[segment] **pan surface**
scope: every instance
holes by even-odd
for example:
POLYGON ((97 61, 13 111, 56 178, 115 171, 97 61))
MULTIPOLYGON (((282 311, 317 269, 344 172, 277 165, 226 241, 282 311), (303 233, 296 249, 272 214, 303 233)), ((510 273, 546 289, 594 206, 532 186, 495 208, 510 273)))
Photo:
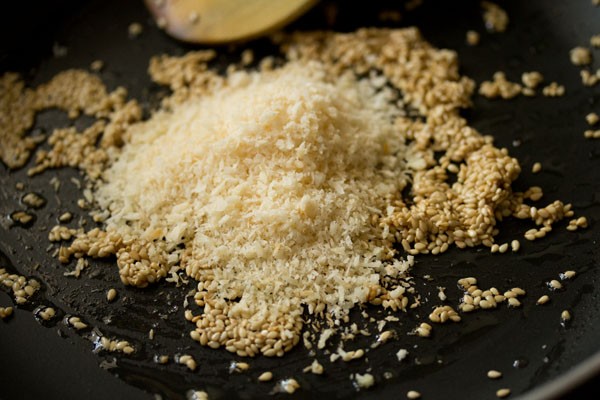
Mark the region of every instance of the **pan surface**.
MULTIPOLYGON (((523 241, 520 253, 490 254, 489 249, 451 250, 440 256, 418 256, 413 273, 425 302, 418 311, 401 317, 395 328, 406 333, 437 303, 437 286, 447 287, 449 298, 459 298, 456 279, 475 275, 483 286, 522 287, 528 291, 522 307, 515 310, 501 309, 466 315, 462 323, 439 327, 430 340, 407 335, 369 352, 366 361, 332 364, 319 354, 327 373, 320 376, 299 372, 314 359, 300 345, 282 359, 255 358, 247 374, 229 373, 231 362, 239 359, 229 353, 201 348, 188 337, 182 306, 187 289, 164 285, 141 290, 122 286, 115 267, 108 262, 92 262, 79 279, 63 277, 66 270, 47 250, 47 234, 61 212, 71 211, 79 218, 88 218, 75 204, 81 194, 71 178, 82 179, 76 171, 66 169, 49 171, 29 179, 24 168, 13 172, 0 164, 0 265, 42 281, 43 289, 32 303, 54 305, 61 317, 47 327, 37 322, 26 307, 16 309, 16 315, 0 325, 0 399, 50 398, 73 399, 151 399, 157 393, 164 398, 185 399, 188 389, 206 390, 211 398, 260 398, 270 394, 274 384, 256 384, 259 373, 270 369, 280 378, 295 377, 302 385, 293 398, 403 398, 408 390, 418 390, 425 399, 494 399, 500 387, 529 399, 554 398, 600 372, 600 341, 600 260, 598 223, 600 216, 600 142, 583 139, 586 113, 600 110, 600 87, 582 87, 578 69, 569 62, 569 50, 578 45, 588 45, 590 36, 600 33, 600 8, 594 8, 589 0, 563 1, 555 0, 503 1, 511 19, 507 33, 486 34, 478 2, 431 0, 396 22, 380 22, 378 12, 397 6, 395 1, 365 3, 339 2, 337 17, 331 25, 331 2, 322 3, 288 28, 301 30, 328 29, 348 31, 364 26, 417 26, 434 46, 458 51, 463 73, 478 82, 489 79, 495 71, 505 71, 510 80, 518 81, 522 72, 538 70, 549 80, 565 84, 568 94, 557 98, 538 97, 493 101, 474 95, 474 108, 464 112, 471 124, 484 133, 493 135, 498 146, 507 148, 524 169, 515 186, 518 191, 534 185, 544 187, 544 203, 560 198, 590 220, 590 229, 566 232, 564 222, 545 239, 532 242, 523 241), (144 350, 128 358, 93 353, 92 332, 76 333, 61 321, 64 315, 83 315, 88 323, 104 334, 125 338, 144 350), (24 208, 20 197, 31 190, 48 200, 30 227, 9 226, 7 215, 24 208), (191 353, 200 365, 193 373, 174 363, 159 366, 152 361, 153 355, 191 353), (549 292, 545 283, 569 268, 579 273, 559 292, 549 292), (348 375, 365 372, 369 367, 377 383, 368 390, 356 391, 348 375), (480 46, 466 46, 464 33, 471 28, 483 33, 480 46), (104 293, 113 286, 120 291, 117 302, 107 305, 104 293), (490 380, 485 375, 490 368, 504 372, 501 380, 490 380), (534 305, 541 294, 550 294, 552 302, 544 307, 534 305), (573 317, 570 324, 560 325, 561 311, 569 309, 573 317), (409 357, 400 364, 394 354, 401 348, 409 349, 409 357), (55 176, 62 182, 57 195, 49 181, 55 176), (530 172, 534 162, 542 162, 543 171, 535 175, 530 172), (151 327, 157 333, 152 343, 146 338, 151 327), (14 189, 17 181, 26 185, 22 193, 14 189)), ((156 106, 165 89, 151 83, 146 71, 149 58, 159 53, 182 54, 194 47, 170 39, 157 29, 140 1, 62 1, 20 2, 16 13, 4 16, 0 71, 20 71, 29 85, 38 85, 66 68, 87 68, 96 58, 106 62, 101 77, 110 88, 122 85, 149 110, 156 106), (134 21, 145 27, 140 37, 128 39, 127 28, 134 21)), ((46 132, 72 123, 61 112, 49 111, 39 114, 34 129, 46 132)), ((531 226, 513 221, 502 222, 500 241, 521 237, 531 226)), ((246 44, 260 55, 275 51, 266 39, 246 44)), ((219 48, 223 65, 240 51, 241 47, 219 48)), ((0 291, 0 307, 12 304, 9 296, 0 291)), ((595 69, 600 67, 600 49, 595 49, 595 69)), ((79 128, 90 121, 76 120, 79 128)))

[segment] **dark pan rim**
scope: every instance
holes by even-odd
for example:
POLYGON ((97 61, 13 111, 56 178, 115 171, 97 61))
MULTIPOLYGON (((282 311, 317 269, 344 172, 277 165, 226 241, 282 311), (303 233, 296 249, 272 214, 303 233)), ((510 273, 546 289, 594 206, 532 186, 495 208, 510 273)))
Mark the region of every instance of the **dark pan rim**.
POLYGON ((600 373, 600 350, 560 376, 518 397, 518 400, 548 400, 557 399, 562 396, 584 384, 584 383, 600 373))

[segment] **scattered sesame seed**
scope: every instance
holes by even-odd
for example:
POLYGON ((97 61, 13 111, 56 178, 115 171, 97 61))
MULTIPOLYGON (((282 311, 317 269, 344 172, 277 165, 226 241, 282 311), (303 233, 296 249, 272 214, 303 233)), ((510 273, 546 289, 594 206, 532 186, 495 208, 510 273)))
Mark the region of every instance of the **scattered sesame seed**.
POLYGON ((542 166, 541 163, 537 162, 533 164, 532 169, 532 173, 537 173, 541 171, 542 170, 542 166))
POLYGON ((413 390, 409 390, 411 391, 408 391, 406 396, 407 398, 408 399, 412 400, 421 398, 421 396, 420 392, 413 390))
POLYGON ((0 319, 5 319, 12 315, 13 313, 13 307, 0 307, 0 319))
POLYGON ((494 73, 492 81, 485 81, 480 84, 479 90, 479 94, 487 98, 492 99, 499 97, 503 99, 511 99, 517 96, 521 93, 522 87, 519 83, 512 82, 508 80, 503 72, 497 71, 499 72, 494 73))
POLYGON ((458 314, 452 307, 446 305, 442 306, 435 307, 431 314, 430 313, 429 318, 432 322, 439 323, 444 323, 448 321, 460 322, 461 318, 458 314))
POLYGON ((445 287, 438 287, 438 298, 442 301, 446 301, 447 299, 447 295, 445 293, 445 287))
POLYGON ((323 366, 315 359, 311 364, 303 369, 303 372, 310 372, 314 374, 319 375, 323 374, 324 370, 323 366))
POLYGON ((596 85, 600 80, 600 74, 597 70, 595 74, 594 73, 587 69, 581 69, 580 74, 581 80, 583 85, 587 87, 592 87, 596 85))
POLYGON ((572 64, 578 66, 586 65, 590 64, 592 60, 592 56, 590 50, 584 47, 579 46, 574 48, 570 52, 570 59, 572 64))
POLYGON ((600 130, 586 130, 584 133, 584 137, 587 139, 596 139, 600 138, 600 130))
POLYGON ((279 385, 282 390, 287 393, 290 394, 294 393, 296 390, 300 388, 300 386, 298 382, 294 379, 293 378, 289 378, 289 379, 282 380, 279 385))
POLYGON ((409 352, 405 349, 400 349, 396 354, 398 361, 402 361, 408 356, 409 352))
POLYGON ((511 244, 511 248, 513 252, 517 252, 520 248, 520 242, 517 240, 512 240, 511 244))
POLYGON ((552 290, 557 290, 562 289, 563 285, 557 280, 551 280, 548 284, 549 288, 554 289, 552 290))
POLYGON ((87 328, 88 325, 82 322, 80 318, 78 317, 73 317, 75 316, 68 318, 68 322, 74 329, 79 330, 87 328))
POLYGON ((542 295, 536 302, 537 305, 542 305, 547 303, 548 301, 549 303, 550 297, 547 295, 542 295))
POLYGON ((247 371, 250 367, 251 366, 247 363, 243 362, 233 362, 231 368, 230 368, 232 371, 239 372, 247 371))
POLYGON ((550 84, 543 88, 542 92, 544 96, 549 97, 559 97, 564 95, 565 93, 565 87, 555 82, 551 82, 550 84))
POLYGON ((178 363, 184 365, 193 372, 197 367, 197 366, 196 362, 192 356, 187 354, 186 354, 179 356, 179 357, 177 361, 178 363))
POLYGON ((543 82, 544 78, 542 74, 540 72, 536 71, 531 71, 533 72, 524 72, 521 77, 522 82, 526 87, 527 88, 531 89, 535 89, 539 84, 543 82))
POLYGON ((504 398, 509 396, 511 392, 510 389, 506 388, 502 388, 502 389, 497 390, 496 395, 499 398, 504 398))
POLYGON ((269 371, 265 371, 267 372, 263 372, 258 378, 258 381, 262 382, 266 382, 272 380, 273 376, 272 372, 269 371))
POLYGON ((487 373, 487 377, 491 379, 498 379, 502 377, 502 373, 500 371, 494 370, 489 370, 487 373))
POLYGON ((568 270, 560 274, 559 275, 562 280, 566 280, 574 278, 576 275, 576 271, 570 270, 568 270))
POLYGON ((38 314, 44 321, 48 321, 54 317, 56 313, 55 309, 51 307, 46 307, 42 309, 38 314))
POLYGON ((104 62, 101 60, 94 60, 90 65, 90 69, 94 72, 100 72, 104 67, 104 62))
POLYGON ((29 207, 37 209, 42 207, 46 204, 46 200, 38 194, 33 192, 32 192, 25 194, 22 199, 23 204, 24 204, 29 207))
POLYGON ((116 299, 117 293, 116 289, 112 288, 108 290, 106 295, 107 301, 112 302, 116 299))
POLYGON ((135 38, 139 36, 143 31, 143 27, 140 23, 134 22, 129 25, 128 28, 129 37, 131 38, 135 38))
POLYGON ((58 217, 59 222, 64 222, 62 223, 68 222, 72 219, 72 215, 70 212, 66 212, 62 214, 58 217))
POLYGON ((483 10, 483 19, 487 30, 491 32, 504 32, 507 28, 509 21, 508 15, 505 10, 496 4, 489 1, 482 1, 481 6, 483 10))
POLYGON ((475 46, 479 44, 480 40, 480 34, 477 32, 473 30, 469 30, 466 34, 466 43, 470 46, 475 46))
POLYGON ((591 126, 592 126, 598 123, 599 120, 600 122, 600 118, 597 113, 592 112, 588 114, 587 114, 585 118, 586 118, 586 122, 591 126))
POLYGON ((209 398, 208 393, 204 391, 198 390, 196 390, 191 393, 191 396, 188 397, 189 400, 208 400, 209 398))
POLYGON ((158 355, 154 357, 154 361, 159 364, 164 364, 168 363, 169 359, 169 356, 167 355, 158 355))
POLYGON ((566 322, 570 320, 571 319, 571 315, 569 311, 567 310, 563 310, 561 314, 561 320, 564 322, 566 322))
POLYGON ((416 328, 415 332, 418 336, 423 337, 429 337, 431 334, 432 326, 426 323, 422 323, 416 328))

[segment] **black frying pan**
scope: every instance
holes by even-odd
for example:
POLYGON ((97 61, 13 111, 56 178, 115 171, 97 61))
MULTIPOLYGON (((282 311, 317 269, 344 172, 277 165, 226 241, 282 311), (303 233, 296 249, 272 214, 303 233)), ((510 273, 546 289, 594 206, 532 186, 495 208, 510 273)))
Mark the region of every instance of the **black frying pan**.
MULTIPOLYGON (((483 286, 523 286, 528 292, 523 308, 516 310, 501 309, 464 316, 462 323, 438 327, 430 340, 402 335, 398 341, 368 352, 368 361, 330 364, 321 357, 327 373, 321 377, 298 372, 312 360, 300 345, 283 359, 258 358, 250 360, 251 370, 243 374, 229 374, 229 364, 237 358, 228 353, 201 348, 187 337, 188 324, 181 315, 185 290, 163 285, 143 290, 123 287, 111 262, 94 262, 78 280, 63 278, 64 268, 46 252, 46 235, 60 213, 69 210, 85 218, 74 204, 80 194, 69 178, 80 176, 73 170, 50 171, 28 180, 24 169, 12 172, 0 165, 0 212, 4 216, 24 207, 19 197, 30 190, 42 194, 48 201, 30 228, 10 227, 5 217, 0 225, 1 265, 42 280, 44 287, 33 303, 54 305, 61 314, 81 315, 104 334, 126 338, 145 349, 131 358, 92 353, 92 343, 66 327, 60 320, 43 328, 25 307, 17 309, 14 318, 0 323, 0 397, 8 399, 49 398, 72 399, 150 399, 155 392, 164 398, 181 399, 190 388, 207 390, 211 398, 254 398, 268 396, 273 385, 255 383, 261 371, 272 370, 279 377, 295 376, 302 386, 293 398, 403 398, 408 390, 417 389, 425 399, 494 399, 497 388, 510 387, 514 396, 522 394, 524 399, 544 399, 560 397, 600 371, 600 313, 599 233, 595 225, 600 219, 600 142, 584 140, 585 115, 592 110, 600 112, 600 88, 582 88, 577 68, 569 64, 568 53, 573 46, 588 43, 590 35, 600 33, 600 9, 591 7, 589 0, 565 1, 554 0, 504 1, 512 22, 505 34, 482 34, 482 45, 470 48, 463 43, 468 28, 484 32, 478 2, 431 0, 398 23, 387 23, 396 26, 417 25, 432 44, 458 50, 463 73, 480 82, 501 69, 514 81, 525 71, 540 70, 547 78, 567 85, 567 96, 560 98, 517 98, 510 101, 491 101, 475 96, 475 109, 464 111, 474 127, 494 136, 497 144, 508 148, 524 167, 516 186, 519 191, 535 184, 544 188, 546 202, 558 199, 573 203, 577 212, 587 216, 592 227, 572 234, 559 227, 548 238, 531 243, 523 240, 520 254, 491 255, 487 249, 452 250, 440 256, 419 257, 413 272, 426 302, 418 312, 403 317, 395 327, 400 332, 409 331, 437 300, 436 286, 447 286, 450 298, 458 298, 457 278, 476 275, 483 286), (536 298, 549 292, 544 283, 566 269, 577 269, 578 277, 566 284, 566 291, 552 294, 553 302, 545 307, 534 306, 536 298), (157 366, 150 361, 153 354, 193 353, 200 366, 193 374, 180 365, 157 366), (376 376, 377 384, 369 390, 356 392, 348 375, 368 369, 376 376), (116 304, 107 305, 104 296, 109 287, 116 287, 120 294, 116 304), (559 324, 561 310, 570 309, 574 319, 565 328, 559 324), (500 381, 489 380, 484 374, 492 367, 505 373, 500 381), (55 196, 49 180, 56 175, 63 182, 59 197, 55 196), (399 348, 409 348, 410 358, 400 364, 394 355, 399 348), (528 171, 535 161, 543 162, 544 170, 535 176, 528 171), (147 331, 154 326, 157 333, 154 341, 148 345, 147 331), (16 182, 24 182, 27 189, 19 194, 14 188, 16 182), (436 278, 432 283, 424 279, 425 274, 436 278)), ((15 70, 23 73, 29 84, 37 85, 65 68, 85 68, 96 58, 107 63, 101 77, 110 87, 122 85, 150 111, 165 90, 151 83, 145 71, 150 56, 160 53, 181 54, 194 47, 171 40, 155 28, 141 1, 22 1, 16 13, 3 12, 0 71, 15 70), (144 33, 134 41, 127 38, 127 26, 134 21, 143 23, 144 33), (52 57, 52 45, 65 46, 69 52, 63 57, 52 57)), ((330 3, 322 3, 288 29, 322 29, 353 30, 361 26, 381 26, 377 11, 397 5, 395 1, 341 3, 334 27, 329 25, 325 10, 330 3)), ((62 113, 50 111, 38 115, 35 129, 46 131, 71 123, 62 113)), ((500 241, 519 236, 530 227, 510 220, 502 224, 500 241)), ((598 396, 598 377, 564 398, 581 398, 583 388, 598 396)), ((275 51, 264 39, 249 44, 261 55, 275 51)), ((222 65, 240 51, 239 47, 220 48, 222 65)), ((0 291, 0 307, 10 304, 9 296, 0 291)), ((600 67, 600 50, 595 50, 595 68, 600 67)), ((76 125, 90 123, 82 119, 76 125)))

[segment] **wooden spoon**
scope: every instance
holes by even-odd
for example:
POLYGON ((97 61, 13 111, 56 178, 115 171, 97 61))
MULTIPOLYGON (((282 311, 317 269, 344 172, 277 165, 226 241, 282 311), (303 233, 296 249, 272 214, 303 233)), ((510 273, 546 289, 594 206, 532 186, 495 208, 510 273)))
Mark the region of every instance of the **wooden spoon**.
POLYGON ((198 43, 222 43, 250 39, 280 28, 305 12, 314 4, 317 0, 144 0, 147 6, 155 18, 159 26, 172 36, 183 41, 198 43))

